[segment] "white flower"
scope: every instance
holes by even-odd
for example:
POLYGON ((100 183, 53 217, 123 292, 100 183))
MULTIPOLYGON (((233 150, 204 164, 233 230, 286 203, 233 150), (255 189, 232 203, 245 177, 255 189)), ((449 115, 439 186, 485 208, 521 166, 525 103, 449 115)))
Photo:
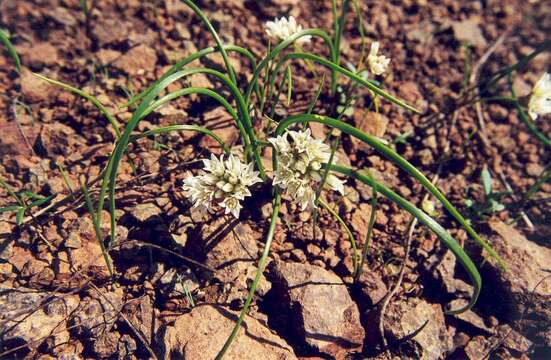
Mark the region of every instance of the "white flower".
POLYGON ((225 161, 222 154, 219 159, 212 155, 210 160, 204 159, 204 171, 202 174, 185 179, 183 188, 186 196, 190 198, 194 206, 211 212, 217 208, 224 208, 226 214, 230 213, 238 219, 241 207, 240 201, 251 194, 248 188, 262 180, 258 176, 258 172, 253 171, 253 164, 244 164, 236 157, 230 154, 225 161))
MULTIPOLYGON (((302 26, 298 24, 293 16, 290 16, 289 19, 284 17, 280 18, 276 18, 275 21, 268 21, 265 25, 268 36, 272 38, 281 40, 285 40, 296 33, 302 31, 302 26)), ((310 42, 311 38, 310 34, 299 38, 295 41, 300 44, 310 42)))
POLYGON ((390 58, 388 58, 383 55, 378 55, 379 47, 379 42, 374 42, 371 46, 369 55, 368 56, 368 62, 371 72, 376 75, 380 75, 384 73, 387 69, 390 62, 390 58))
MULTIPOLYGON (((328 162, 331 156, 331 148, 318 139, 313 138, 309 129, 305 131, 289 131, 275 138, 268 139, 273 145, 277 154, 278 167, 274 175, 273 185, 278 185, 300 205, 302 211, 309 207, 315 207, 316 187, 317 183, 321 182, 324 171, 321 164, 328 162)), ((332 174, 328 174, 326 180, 326 185, 333 190, 344 193, 344 183, 332 174)), ((336 156, 333 156, 333 162, 336 162, 336 156)))
POLYGON ((551 73, 544 73, 535 85, 532 91, 532 94, 528 106, 528 111, 531 118, 535 121, 538 116, 547 114, 551 112, 551 73))

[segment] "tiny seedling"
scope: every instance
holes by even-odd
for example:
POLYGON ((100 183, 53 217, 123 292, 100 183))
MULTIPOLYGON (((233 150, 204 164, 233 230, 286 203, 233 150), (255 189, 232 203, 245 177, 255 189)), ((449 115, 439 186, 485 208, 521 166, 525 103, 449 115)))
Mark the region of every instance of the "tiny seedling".
POLYGON ((464 201, 470 215, 470 218, 477 221, 486 219, 494 213, 504 210, 505 206, 501 201, 512 192, 508 191, 494 191, 493 189, 491 173, 485 165, 481 173, 481 180, 483 191, 483 197, 482 201, 477 201, 473 198, 468 198, 464 201))

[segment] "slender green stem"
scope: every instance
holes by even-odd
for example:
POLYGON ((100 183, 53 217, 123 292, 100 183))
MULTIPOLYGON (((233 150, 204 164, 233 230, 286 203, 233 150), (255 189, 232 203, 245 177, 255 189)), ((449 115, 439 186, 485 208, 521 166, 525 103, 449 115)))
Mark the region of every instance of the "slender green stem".
POLYGON ((221 54, 231 81, 235 85, 237 85, 237 81, 236 76, 226 51, 218 34, 209 20, 203 11, 191 0, 181 0, 188 6, 197 14, 213 37, 221 54))
MULTIPOLYGON (((368 228, 362 254, 361 261, 356 277, 356 280, 359 279, 363 271, 364 265, 367 258, 369 247, 370 242, 372 237, 372 233, 376 216, 377 208, 378 204, 377 187, 375 182, 373 181, 374 186, 372 187, 371 210, 368 226, 368 228)), ((368 171, 368 177, 372 178, 370 173, 368 171)))
POLYGON ((120 125, 117 120, 113 117, 104 105, 95 97, 79 89, 65 83, 55 80, 49 78, 41 74, 37 73, 32 74, 42 80, 54 85, 58 86, 68 91, 76 94, 84 98, 92 103, 105 117, 109 122, 113 128, 115 132, 118 140, 121 135, 120 129, 120 125))
MULTIPOLYGON (((340 65, 340 55, 341 51, 340 47, 346 16, 348 12, 349 4, 350 0, 343 0, 341 14, 338 20, 338 24, 336 28, 335 39, 334 38, 335 57, 333 61, 336 65, 340 65)), ((331 87, 333 96, 336 93, 337 87, 338 73, 335 69, 332 72, 332 82, 331 87)))
MULTIPOLYGON (((84 195, 85 201, 89 212, 91 216, 95 232, 96 239, 100 247, 106 264, 111 277, 113 277, 114 273, 111 259, 109 253, 104 244, 102 239, 101 232, 101 227, 98 217, 95 213, 93 205, 91 200, 90 195, 84 181, 81 178, 80 182, 81 188, 84 195)), ((101 211, 98 216, 102 216, 101 211)))
POLYGON ((264 271, 270 250, 272 241, 274 236, 281 202, 281 197, 277 189, 273 201, 273 211, 270 224, 266 238, 266 241, 264 249, 258 264, 258 268, 242 310, 230 336, 228 338, 220 351, 215 358, 217 360, 221 360, 231 344, 237 335, 246 314, 254 296, 255 291, 264 271))
POLYGON ((221 145, 225 153, 229 155, 230 150, 223 140, 212 131, 206 128, 194 125, 183 125, 175 124, 156 128, 149 130, 137 135, 130 137, 129 142, 133 142, 146 137, 176 131, 193 131, 201 133, 210 136, 217 142, 221 145))
POLYGON ((280 43, 269 53, 266 56, 258 65, 249 83, 249 85, 245 94, 245 99, 248 105, 250 102, 251 95, 260 75, 265 67, 286 48, 300 38, 308 35, 322 38, 329 48, 332 60, 335 57, 333 44, 331 38, 323 31, 319 29, 307 29, 296 33, 280 43))
POLYGON ((144 112, 144 117, 167 102, 182 96, 193 94, 199 94, 208 96, 219 102, 233 118, 240 132, 242 139, 244 140, 245 148, 250 148, 250 141, 248 133, 235 110, 227 100, 217 93, 209 89, 196 87, 191 87, 178 90, 168 94, 154 102, 144 112))
POLYGON ((452 252, 457 258, 467 272, 473 283, 474 289, 469 303, 464 307, 460 309, 449 310, 447 313, 454 314, 460 313, 468 310, 472 308, 476 302, 479 296, 482 284, 481 277, 476 267, 472 261, 453 237, 438 223, 428 215, 411 203, 382 184, 376 181, 372 178, 364 175, 349 168, 331 164, 330 169, 344 175, 352 177, 371 187, 376 186, 379 193, 383 195, 411 214, 424 224, 436 234, 452 252))
POLYGON ((307 53, 290 53, 280 59, 277 64, 274 71, 276 74, 285 62, 291 59, 307 59, 318 63, 344 75, 370 90, 374 93, 383 97, 397 105, 416 113, 421 113, 421 111, 408 104, 404 101, 397 98, 381 89, 372 82, 364 79, 355 73, 344 68, 328 60, 313 54, 307 53))
POLYGON ((504 262, 488 243, 484 241, 464 218, 431 181, 415 167, 392 149, 384 144, 375 137, 363 132, 356 128, 341 121, 326 116, 305 114, 290 117, 280 122, 276 130, 276 135, 281 135, 290 124, 312 121, 320 123, 337 128, 343 132, 355 137, 371 146, 386 157, 415 178, 442 203, 444 207, 466 230, 473 239, 481 246, 493 257, 498 260, 501 266, 505 268, 504 262))
MULTIPOLYGON (((149 91, 154 88, 157 84, 176 72, 181 70, 185 66, 203 57, 219 51, 217 48, 211 47, 207 47, 184 58, 176 63, 155 82, 146 89, 135 96, 126 104, 122 107, 128 107, 133 105, 146 96, 149 91)), ((226 45, 222 48, 229 52, 236 52, 246 57, 250 61, 253 72, 256 70, 256 61, 253 54, 248 50, 238 46, 232 45, 226 45)))
POLYGON ((319 198, 318 201, 339 223, 346 233, 350 240, 353 251, 353 276, 357 275, 358 269, 358 251, 357 242, 352 232, 345 222, 336 211, 331 208, 322 198, 319 198))

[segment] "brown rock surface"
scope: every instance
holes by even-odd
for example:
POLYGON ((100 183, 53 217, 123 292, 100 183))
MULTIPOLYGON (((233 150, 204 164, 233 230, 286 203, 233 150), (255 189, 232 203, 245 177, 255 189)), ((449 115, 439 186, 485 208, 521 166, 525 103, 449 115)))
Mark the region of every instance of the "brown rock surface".
MULTIPOLYGON (((214 359, 233 329, 238 313, 214 305, 202 305, 194 308, 190 313, 180 316, 172 326, 168 326, 157 334, 157 338, 161 346, 162 358, 169 359, 186 359, 193 360, 214 359)), ((224 359, 255 360, 259 359, 272 360, 279 360, 296 359, 292 348, 282 339, 273 333, 259 321, 250 317, 246 317, 238 334, 225 356, 224 359)))
POLYGON ((391 303, 386 311, 385 324, 385 333, 393 339, 397 340, 412 334, 419 329, 427 322, 424 328, 410 340, 416 344, 414 347, 415 354, 411 354, 412 358, 424 360, 434 360, 441 359, 444 354, 451 348, 452 340, 446 329, 443 312, 441 306, 437 304, 430 304, 423 300, 416 298, 409 298, 408 300, 391 303))
POLYGON ((277 261, 273 267, 275 276, 274 285, 277 294, 288 301, 287 307, 294 312, 293 327, 302 341, 316 350, 338 358, 343 358, 348 353, 361 349, 365 335, 359 319, 359 312, 357 306, 352 300, 345 285, 338 276, 320 267, 308 264, 288 263, 277 261))

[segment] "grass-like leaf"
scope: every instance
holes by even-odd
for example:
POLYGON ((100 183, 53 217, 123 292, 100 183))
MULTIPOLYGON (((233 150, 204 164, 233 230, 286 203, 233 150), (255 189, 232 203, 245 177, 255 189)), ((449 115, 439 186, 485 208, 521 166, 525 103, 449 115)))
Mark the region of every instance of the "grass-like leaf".
POLYGON ((10 56, 13 60, 14 61, 17 72, 20 73, 21 71, 21 62, 19 57, 15 49, 15 48, 11 42, 8 35, 4 30, 0 29, 0 40, 2 43, 6 48, 10 56))
POLYGON ((449 310, 448 313, 456 314, 466 311, 473 307, 477 300, 481 289, 481 277, 476 267, 470 258, 456 241, 444 228, 428 215, 411 203, 382 184, 375 181, 372 177, 364 175, 347 167, 335 165, 331 165, 329 169, 354 178, 371 187, 376 186, 377 191, 417 218, 420 222, 424 224, 439 237, 458 259, 467 272, 472 281, 474 286, 474 290, 469 303, 464 307, 460 309, 449 310))
POLYGON ((355 137, 369 145, 397 165, 416 179, 434 196, 441 202, 444 207, 463 227, 476 242, 481 246, 493 257, 498 260, 501 266, 505 268, 505 263, 486 241, 483 240, 465 219, 440 191, 437 187, 433 185, 429 179, 413 165, 389 147, 376 138, 350 125, 343 122, 326 116, 305 114, 290 117, 280 122, 276 130, 276 135, 281 135, 290 124, 312 121, 321 123, 338 129, 345 133, 355 137))

